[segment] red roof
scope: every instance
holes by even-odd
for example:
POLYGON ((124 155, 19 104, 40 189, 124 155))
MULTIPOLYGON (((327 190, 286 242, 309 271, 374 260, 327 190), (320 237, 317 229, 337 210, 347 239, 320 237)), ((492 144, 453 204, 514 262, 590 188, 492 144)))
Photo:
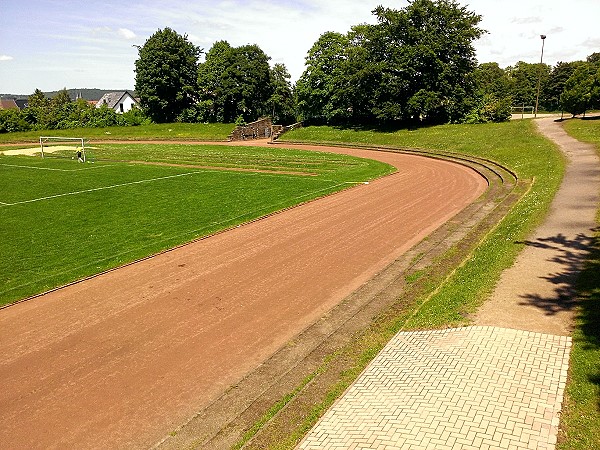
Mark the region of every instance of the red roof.
POLYGON ((14 99, 0 99, 0 109, 19 109, 14 99))

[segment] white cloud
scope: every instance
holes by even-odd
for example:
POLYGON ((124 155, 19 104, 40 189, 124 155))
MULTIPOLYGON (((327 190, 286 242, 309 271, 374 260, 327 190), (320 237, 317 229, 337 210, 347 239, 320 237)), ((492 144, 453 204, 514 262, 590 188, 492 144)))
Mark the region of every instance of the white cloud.
POLYGON ((523 25, 539 23, 543 22, 542 21, 540 17, 525 17, 521 18, 513 18, 512 23, 523 25))
POLYGON ((0 55, 0 61, 10 61, 14 59, 12 56, 4 55, 0 55))
POLYGON ((135 33, 132 31, 126 28, 119 28, 118 30, 118 34, 122 37, 128 40, 131 40, 136 38, 137 37, 135 33))

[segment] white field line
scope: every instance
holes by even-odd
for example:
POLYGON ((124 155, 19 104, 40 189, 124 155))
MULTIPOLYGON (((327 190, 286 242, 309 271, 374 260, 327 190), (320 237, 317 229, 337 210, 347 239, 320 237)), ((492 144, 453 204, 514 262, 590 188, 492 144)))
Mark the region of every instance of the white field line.
POLYGON ((10 167, 23 168, 38 170, 58 171, 63 172, 74 172, 94 169, 98 169, 112 166, 110 165, 102 165, 77 169, 66 169, 52 168, 32 166, 22 165, 7 164, 1 163, 0 166, 10 167))
POLYGON ((34 199, 11 203, 2 203, 2 206, 12 206, 36 202, 46 200, 68 196, 76 195, 93 192, 117 188, 127 186, 158 181, 201 173, 198 170, 193 172, 190 172, 162 177, 147 179, 124 183, 83 190, 53 195, 34 199))
MULTIPOLYGON (((212 222, 202 227, 182 232, 174 235, 170 235, 158 242, 164 242, 168 240, 181 239, 186 236, 191 236, 187 239, 181 245, 185 245, 185 242, 191 242, 208 236, 203 234, 204 231, 215 226, 219 226, 242 219, 244 216, 255 215, 261 211, 275 208, 282 203, 275 203, 270 205, 250 211, 244 213, 238 216, 230 217, 218 222, 212 222)), ((62 275, 70 271, 83 269, 87 267, 100 264, 110 259, 119 258, 124 258, 135 250, 146 248, 156 244, 156 242, 139 246, 138 248, 119 252, 103 258, 98 259, 82 265, 75 267, 70 266, 67 270, 55 273, 53 276, 62 275)), ((340 186, 350 184, 369 184, 365 182, 338 182, 334 185, 320 189, 295 197, 296 200, 300 200, 306 197, 340 186)), ((13 286, 7 289, 0 291, 0 296, 16 289, 21 289, 34 283, 34 280, 17 286, 13 286)), ((190 175, 202 172, 190 172, 190 173, 158 178, 156 180, 167 178, 172 178, 178 176, 190 175)), ((140 183, 147 181, 155 181, 153 180, 143 180, 138 182, 122 184, 124 185, 140 183)), ((52 278, 48 277, 37 278, 35 282, 52 278)), ((238 227, 249 222, 242 222, 238 227)), ((65 196, 71 194, 61 194, 65 196)), ((4 204, 9 206, 13 204, 4 204)))

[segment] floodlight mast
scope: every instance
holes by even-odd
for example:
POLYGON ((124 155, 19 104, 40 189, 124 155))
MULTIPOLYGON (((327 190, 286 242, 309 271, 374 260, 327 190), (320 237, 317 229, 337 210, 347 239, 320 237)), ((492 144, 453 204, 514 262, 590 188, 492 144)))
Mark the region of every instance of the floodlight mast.
POLYGON ((537 116, 539 100, 541 84, 541 78, 543 59, 544 45, 546 37, 546 35, 539 35, 542 40, 542 46, 540 62, 540 66, 538 72, 538 80, 537 87, 536 102, 535 107, 534 118, 538 117, 537 116))

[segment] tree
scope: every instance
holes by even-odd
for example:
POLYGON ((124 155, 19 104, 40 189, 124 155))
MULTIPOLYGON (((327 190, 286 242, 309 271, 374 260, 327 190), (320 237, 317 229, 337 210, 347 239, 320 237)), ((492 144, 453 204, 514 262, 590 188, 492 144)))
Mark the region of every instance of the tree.
POLYGON ((297 84, 298 108, 304 117, 320 119, 330 122, 363 122, 367 121, 390 122, 412 120, 435 123, 461 120, 471 107, 474 84, 472 73, 476 66, 473 42, 485 32, 477 26, 482 18, 460 6, 453 0, 413 0, 406 9, 398 10, 378 7, 373 12, 377 18, 377 25, 356 25, 348 35, 330 32, 322 35, 309 51, 306 70, 297 84))
POLYGON ((68 124, 69 122, 68 117, 72 111, 73 103, 66 88, 61 89, 63 90, 58 91, 57 95, 50 100, 49 110, 47 118, 48 120, 47 124, 49 128, 58 129, 71 128, 68 124))
POLYGON ((270 113, 268 101, 272 94, 270 59, 257 45, 247 45, 235 48, 225 41, 220 41, 215 43, 206 55, 205 63, 200 64, 198 71, 198 83, 200 95, 200 105, 205 120, 233 123, 240 115, 246 121, 251 121, 270 113))
POLYGON ((469 123, 502 122, 510 119, 512 110, 511 82, 505 70, 501 69, 496 62, 480 64, 473 73, 473 77, 475 85, 475 92, 473 98, 473 106, 464 120, 469 123))
POLYGON ((272 118, 274 122, 288 124, 295 122, 295 105, 292 87, 290 81, 291 76, 284 64, 275 64, 271 71, 270 77, 272 88, 272 94, 268 101, 268 105, 272 113, 272 118))
POLYGON ((547 81, 541 95, 542 99, 541 103, 546 110, 551 111, 555 111, 560 110, 561 104, 560 98, 565 88, 566 82, 574 73, 578 65, 582 65, 582 61, 576 62, 558 62, 556 66, 552 68, 547 81))
POLYGON ((468 101, 474 90, 474 83, 471 74, 476 66, 475 53, 473 42, 485 32, 477 26, 482 18, 451 0, 415 0, 404 9, 396 10, 379 7, 374 11, 379 24, 370 27, 366 42, 368 53, 380 67, 382 76, 376 91, 376 104, 380 105, 375 111, 377 117, 385 121, 414 119, 434 123, 460 120, 468 110, 468 101))
POLYGON ((224 93, 225 88, 222 77, 226 69, 231 62, 231 53, 233 49, 227 41, 217 41, 206 54, 204 63, 199 64, 198 73, 198 83, 200 99, 201 114, 203 120, 213 122, 224 122, 224 112, 226 99, 224 93))
POLYGON ((27 107, 23 111, 24 119, 36 129, 45 129, 48 121, 47 117, 50 109, 50 101, 40 89, 35 89, 34 93, 28 97, 27 107))
POLYGON ((565 88, 560 98, 560 102, 563 109, 575 116, 586 112, 586 110, 600 102, 600 68, 597 69, 595 65, 590 63, 582 63, 576 67, 574 72, 565 84, 565 88))
POLYGON ((232 91, 236 108, 235 116, 242 115, 247 122, 252 121, 269 114, 268 101, 272 94, 272 86, 270 77, 271 73, 269 62, 270 58, 256 45, 245 45, 235 49, 234 54, 234 64, 230 65, 226 70, 226 75, 236 82, 236 88, 232 91))
POLYGON ((197 82, 198 60, 202 50, 194 45, 188 40, 187 35, 182 36, 170 28, 165 28, 154 33, 138 51, 139 57, 135 63, 135 69, 136 75, 135 88, 140 98, 141 106, 153 121, 161 123, 174 121, 185 109, 195 105, 197 98, 197 82))
POLYGON ((297 106, 301 117, 305 120, 320 122, 335 122, 341 117, 345 117, 345 112, 350 105, 340 102, 343 97, 340 93, 346 84, 347 75, 344 68, 347 58, 347 53, 350 42, 347 36, 336 32, 326 32, 320 36, 310 49, 306 58, 306 69, 296 84, 297 106))
MULTIPOLYGON (((507 70, 512 83, 512 93, 513 103, 517 105, 532 106, 536 103, 538 79, 540 79, 540 92, 544 92, 551 72, 551 67, 546 64, 532 64, 520 61, 513 67, 509 67, 507 70)), ((544 105, 545 101, 542 96, 539 103, 544 105)))
POLYGON ((474 71, 474 79, 476 90, 479 95, 493 95, 498 98, 505 98, 511 96, 511 82, 505 70, 499 67, 498 63, 494 62, 480 64, 474 71))

